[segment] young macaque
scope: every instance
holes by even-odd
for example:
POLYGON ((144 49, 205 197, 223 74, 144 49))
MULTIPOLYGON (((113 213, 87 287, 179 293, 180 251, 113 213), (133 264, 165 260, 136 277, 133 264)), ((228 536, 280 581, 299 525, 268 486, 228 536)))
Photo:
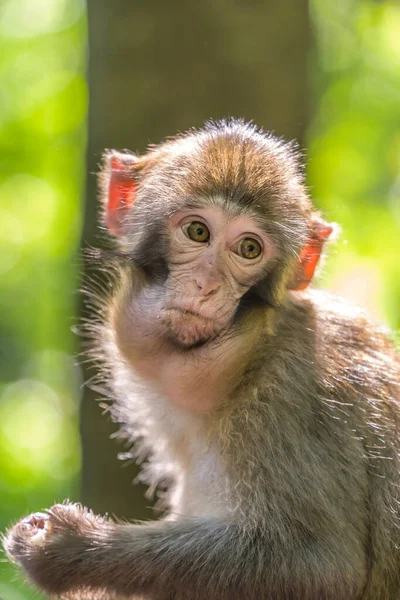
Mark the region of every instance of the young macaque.
POLYGON ((143 156, 111 151, 105 155, 101 178, 103 221, 115 242, 115 249, 103 255, 114 278, 108 300, 101 303, 102 326, 93 325, 113 403, 113 415, 135 446, 138 458, 146 457, 144 476, 151 487, 168 480, 167 515, 158 521, 135 524, 117 522, 96 515, 78 504, 62 504, 21 520, 5 535, 4 546, 9 558, 23 568, 31 581, 54 598, 107 600, 138 597, 155 600, 394 600, 400 599, 399 361, 385 333, 367 320, 360 311, 325 293, 307 290, 324 244, 334 229, 315 212, 307 194, 293 147, 240 121, 213 123, 152 148, 143 156))

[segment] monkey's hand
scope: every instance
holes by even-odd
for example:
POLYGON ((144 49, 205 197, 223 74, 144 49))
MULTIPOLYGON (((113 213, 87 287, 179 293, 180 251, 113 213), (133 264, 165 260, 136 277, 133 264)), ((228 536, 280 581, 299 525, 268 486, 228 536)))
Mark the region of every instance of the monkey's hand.
POLYGON ((181 517, 175 521, 169 520, 138 524, 116 523, 96 515, 79 505, 73 504, 55 505, 44 513, 38 513, 24 519, 8 532, 3 543, 10 559, 21 565, 35 584, 53 597, 68 600, 113 600, 143 596, 155 599, 196 600, 214 598, 219 600, 258 599, 266 598, 299 600, 314 598, 329 600, 346 600, 359 597, 365 579, 363 550, 353 556, 352 545, 347 553, 340 536, 333 543, 311 538, 293 524, 290 554, 290 562, 287 557, 288 549, 282 546, 281 538, 265 532, 265 527, 246 529, 238 522, 198 517, 181 517))
POLYGON ((96 540, 100 541, 99 531, 104 535, 111 525, 105 518, 97 516, 87 509, 78 504, 67 503, 55 505, 44 513, 34 513, 21 520, 5 534, 3 541, 4 548, 10 560, 22 566, 31 580, 47 592, 60 597, 64 596, 63 592, 67 589, 72 591, 67 597, 74 597, 73 590, 69 584, 73 581, 76 571, 86 570, 89 565, 87 555, 91 547, 96 546, 96 540))

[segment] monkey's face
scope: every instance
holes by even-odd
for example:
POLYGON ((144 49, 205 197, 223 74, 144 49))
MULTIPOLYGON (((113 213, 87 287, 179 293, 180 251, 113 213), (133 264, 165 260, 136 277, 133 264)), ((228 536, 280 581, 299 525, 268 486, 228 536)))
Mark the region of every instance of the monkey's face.
POLYGON ((206 342, 225 332, 229 329, 237 310, 240 299, 263 275, 274 258, 275 250, 272 242, 252 218, 248 216, 236 216, 216 206, 210 205, 206 208, 185 208, 178 211, 168 218, 169 249, 168 254, 168 273, 165 289, 165 303, 160 316, 170 340, 182 346, 191 346, 206 342))
POLYGON ((238 308, 242 297, 274 266, 277 251, 271 239, 253 217, 210 203, 200 203, 195 207, 184 207, 164 217, 164 228, 147 232, 144 243, 136 258, 139 268, 128 272, 123 287, 124 293, 113 302, 116 318, 114 322, 119 340, 125 348, 135 349, 139 339, 140 351, 145 352, 147 347, 154 351, 159 344, 187 349, 201 346, 213 340, 220 341, 230 335, 238 320, 238 308), (152 246, 156 246, 164 260, 163 268, 157 269, 158 261, 151 254, 152 246), (145 270, 146 258, 149 262, 145 279, 137 285, 141 270, 145 270))
POLYGON ((283 302, 289 290, 304 288, 311 279, 323 245, 333 228, 314 215, 291 149, 272 137, 239 122, 230 124, 222 123, 198 133, 194 132, 161 145, 142 157, 113 151, 106 154, 102 182, 104 194, 104 222, 123 253, 135 266, 121 286, 122 291, 113 303, 117 317, 113 324, 124 346, 143 353, 151 340, 186 349, 202 346, 213 340, 227 339, 236 325, 256 306, 277 307, 283 302))

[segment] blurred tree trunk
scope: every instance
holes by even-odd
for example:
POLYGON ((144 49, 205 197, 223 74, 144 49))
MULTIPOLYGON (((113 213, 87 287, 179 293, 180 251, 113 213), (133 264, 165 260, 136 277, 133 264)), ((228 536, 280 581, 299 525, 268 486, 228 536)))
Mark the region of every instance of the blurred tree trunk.
MULTIPOLYGON (((286 137, 303 141, 307 115, 307 71, 309 28, 307 0, 233 0, 204 0, 200 2, 186 2, 182 0, 131 0, 88 0, 89 16, 89 75, 90 97, 88 162, 89 179, 83 244, 96 244, 96 185, 94 173, 104 148, 129 149, 143 153, 148 143, 155 143, 167 136, 194 126, 201 126, 205 120, 233 116, 254 120, 256 124, 286 137)), ((96 402, 94 393, 86 390, 82 408, 83 473, 82 484, 82 500, 96 511, 137 518, 149 517, 148 502, 143 499, 143 488, 131 485, 137 471, 132 465, 125 468, 116 459, 117 452, 123 450, 109 436, 114 429, 96 402)))

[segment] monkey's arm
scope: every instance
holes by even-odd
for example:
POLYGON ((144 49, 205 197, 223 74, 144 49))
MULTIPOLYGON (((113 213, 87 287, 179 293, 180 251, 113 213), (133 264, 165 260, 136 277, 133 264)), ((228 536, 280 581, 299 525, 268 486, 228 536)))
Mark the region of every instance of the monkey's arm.
POLYGON ((202 519, 182 519, 178 521, 160 521, 142 525, 116 524, 97 516, 77 505, 56 505, 48 513, 33 515, 21 521, 7 533, 4 544, 9 557, 24 568, 32 581, 46 592, 57 597, 83 599, 108 599, 143 594, 152 598, 188 600, 194 599, 233 600, 256 598, 304 600, 314 598, 342 600, 352 597, 362 578, 356 570, 354 561, 324 545, 319 546, 305 535, 302 540, 293 538, 293 543, 278 551, 279 543, 265 532, 253 530, 247 531, 243 526, 202 519))

